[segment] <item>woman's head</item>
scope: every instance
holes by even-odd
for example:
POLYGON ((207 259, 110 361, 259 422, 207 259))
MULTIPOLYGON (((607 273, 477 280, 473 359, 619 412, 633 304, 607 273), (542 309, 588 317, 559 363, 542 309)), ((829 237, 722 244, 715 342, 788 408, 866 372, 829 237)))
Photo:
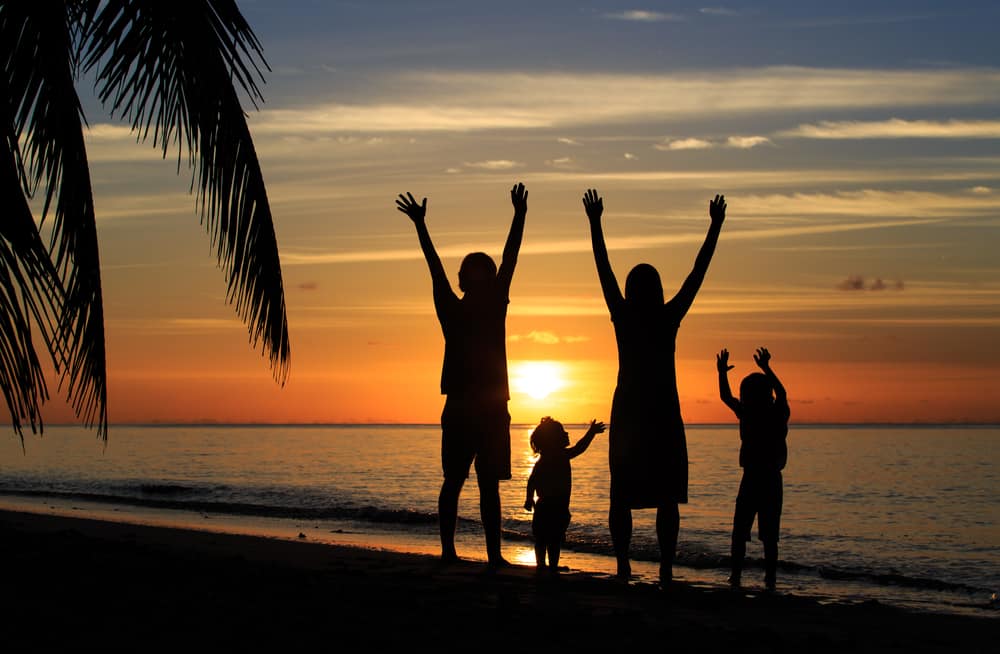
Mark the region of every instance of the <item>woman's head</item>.
POLYGON ((659 274, 651 264, 642 263, 635 266, 627 276, 625 286, 625 300, 636 306, 658 306, 664 303, 663 289, 659 274))
POLYGON ((563 449, 569 445, 569 438, 563 424, 547 416, 542 418, 538 426, 533 430, 529 441, 533 451, 540 454, 563 449))
POLYGON ((496 282, 497 268, 492 258, 484 252, 474 252, 469 254, 463 259, 458 275, 460 289, 466 293, 475 293, 489 288, 496 282))

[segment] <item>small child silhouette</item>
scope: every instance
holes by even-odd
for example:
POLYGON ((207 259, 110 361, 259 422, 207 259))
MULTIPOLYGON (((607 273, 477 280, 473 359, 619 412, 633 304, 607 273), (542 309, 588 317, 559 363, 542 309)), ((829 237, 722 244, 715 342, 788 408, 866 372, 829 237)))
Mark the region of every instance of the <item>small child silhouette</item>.
POLYGON ((561 547, 570 519, 569 505, 572 481, 570 460, 586 451, 596 434, 604 432, 606 427, 602 422, 592 421, 584 436, 570 448, 568 434, 561 423, 545 416, 532 432, 530 443, 534 452, 540 455, 528 479, 527 486, 527 497, 524 507, 528 512, 534 510, 532 529, 535 540, 536 566, 539 573, 548 569, 552 575, 557 575, 561 547), (546 565, 546 552, 548 556, 548 565, 546 565))
POLYGON ((746 550, 746 542, 751 540, 751 531, 755 517, 758 523, 758 537, 763 543, 765 554, 765 585, 768 590, 774 590, 776 583, 777 554, 783 491, 782 471, 787 461, 787 447, 786 442, 790 412, 785 389, 770 367, 770 354, 766 348, 759 348, 752 359, 763 371, 750 374, 741 381, 739 401, 732 396, 728 380, 729 352, 725 348, 716 356, 721 400, 738 416, 741 442, 739 461, 743 471, 735 506, 731 546, 732 575, 729 580, 734 587, 739 587, 746 550))

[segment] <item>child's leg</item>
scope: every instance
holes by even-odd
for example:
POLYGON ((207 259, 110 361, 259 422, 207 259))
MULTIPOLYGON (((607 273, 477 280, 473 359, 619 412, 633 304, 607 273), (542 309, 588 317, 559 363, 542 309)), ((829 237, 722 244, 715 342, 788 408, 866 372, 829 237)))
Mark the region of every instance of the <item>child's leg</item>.
POLYGON ((554 542, 549 544, 547 548, 549 560, 550 571, 554 574, 558 574, 558 566, 560 557, 561 547, 560 542, 554 542))
POLYGON ((731 569, 730 584, 736 586, 740 585, 741 575, 746 553, 746 542, 750 540, 751 531, 756 512, 756 504, 753 498, 752 480, 744 472, 735 505, 731 543, 731 569))
POLYGON ((776 571, 778 556, 778 545, 777 540, 764 542, 765 562, 765 585, 767 589, 774 590, 776 586, 776 571))
POLYGON ((546 544, 540 539, 536 541, 535 546, 536 568, 542 569, 546 567, 546 544))

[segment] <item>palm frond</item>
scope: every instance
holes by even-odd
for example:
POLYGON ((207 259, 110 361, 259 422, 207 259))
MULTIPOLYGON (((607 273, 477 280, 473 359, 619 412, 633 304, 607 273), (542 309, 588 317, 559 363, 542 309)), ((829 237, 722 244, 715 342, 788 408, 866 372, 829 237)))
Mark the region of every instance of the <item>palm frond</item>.
POLYGON ((77 64, 78 42, 74 29, 82 4, 52 0, 33 0, 29 2, 5 3, 0 7, 0 36, 5 78, 13 102, 14 132, 24 143, 22 172, 25 193, 31 194, 44 184, 45 194, 42 222, 49 216, 53 203, 50 251, 65 292, 50 350, 70 402, 78 415, 88 426, 96 426, 100 437, 107 438, 107 383, 103 312, 99 258, 92 190, 83 133, 83 116, 74 84, 77 64))
POLYGON ((187 154, 190 167, 196 168, 192 181, 199 209, 228 284, 228 298, 249 330, 251 345, 266 354, 277 379, 283 383, 288 372, 289 346, 281 270, 270 207, 260 166, 237 90, 237 83, 255 104, 262 99, 257 83, 263 62, 259 43, 232 0, 187 0, 183 2, 145 2, 138 0, 121 0, 100 5, 88 31, 84 67, 97 70, 99 96, 115 114, 128 118, 139 140, 151 139, 167 155, 172 147, 187 154))

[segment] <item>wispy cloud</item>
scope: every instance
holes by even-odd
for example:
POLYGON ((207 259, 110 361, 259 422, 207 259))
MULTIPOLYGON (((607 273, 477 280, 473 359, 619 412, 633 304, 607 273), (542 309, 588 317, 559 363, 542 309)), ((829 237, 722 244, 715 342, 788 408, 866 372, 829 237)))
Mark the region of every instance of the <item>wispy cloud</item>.
POLYGON ((969 188, 970 192, 979 195, 988 195, 992 193, 992 188, 985 186, 976 186, 969 188))
POLYGON ((638 156, 632 153, 626 152, 623 157, 627 160, 637 160, 638 156))
POLYGON ((654 148, 665 151, 686 150, 708 149, 715 146, 711 141, 697 138, 685 138, 681 139, 670 140, 655 144, 654 148))
POLYGON ((556 168, 565 168, 573 166, 573 159, 569 157, 563 157, 545 161, 545 165, 556 168))
POLYGON ((402 74, 389 86, 416 89, 404 104, 389 96, 355 104, 328 104, 299 109, 266 109, 249 116, 253 134, 361 133, 553 128, 647 120, 661 122, 675 118, 774 111, 776 106, 788 111, 811 109, 837 110, 894 107, 981 105, 1000 103, 1000 71, 991 69, 923 70, 825 69, 794 67, 771 67, 658 75, 586 74, 501 72, 442 72, 402 74), (602 102, 592 102, 592 89, 602 88, 602 102))
POLYGON ((682 17, 677 15, 655 11, 645 10, 627 10, 625 11, 604 14, 605 18, 617 20, 637 22, 657 22, 682 20, 682 17))
POLYGON ((748 149, 763 145, 771 145, 772 141, 768 138, 763 136, 729 136, 726 143, 728 147, 740 149, 748 149))
POLYGON ((884 281, 881 277, 876 277, 872 279, 867 279, 861 275, 851 275, 844 280, 837 284, 836 289, 846 291, 874 291, 893 290, 900 291, 904 290, 904 282, 900 280, 889 282, 884 281))
POLYGON ((951 120, 945 121, 911 120, 893 118, 885 121, 823 121, 813 124, 802 124, 795 128, 779 132, 781 136, 821 139, 883 139, 908 138, 1000 138, 1000 120, 951 120))
POLYGON ((465 162, 463 165, 468 168, 488 170, 507 170, 524 165, 519 162, 511 160, 502 159, 500 160, 487 160, 475 162, 465 162))
POLYGON ((717 16, 736 16, 740 15, 740 12, 736 10, 724 7, 705 7, 699 9, 699 12, 706 15, 717 16))
POLYGON ((564 343, 569 344, 584 342, 589 340, 586 336, 561 336, 549 331, 532 331, 527 334, 515 334, 508 336, 508 340, 512 342, 530 342, 543 345, 555 345, 564 343))
POLYGON ((571 138, 565 137, 561 137, 557 139, 557 142, 566 145, 576 146, 580 146, 583 144, 579 141, 571 138))

